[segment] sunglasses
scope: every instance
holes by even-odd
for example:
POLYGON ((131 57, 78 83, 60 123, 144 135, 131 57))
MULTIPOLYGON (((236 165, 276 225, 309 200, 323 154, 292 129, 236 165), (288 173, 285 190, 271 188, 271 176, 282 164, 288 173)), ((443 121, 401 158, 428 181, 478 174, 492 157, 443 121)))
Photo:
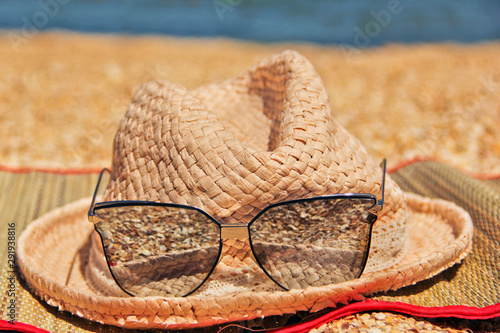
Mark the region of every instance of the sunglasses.
POLYGON ((248 223, 221 223, 202 209, 185 205, 144 201, 121 201, 95 202, 104 173, 109 172, 106 168, 100 174, 88 215, 101 239, 109 271, 119 287, 130 296, 167 296, 176 297, 190 295, 203 285, 211 275, 220 259, 224 240, 233 238, 248 239, 252 258, 272 281, 286 290, 339 283, 359 278, 363 272, 368 258, 372 228, 377 218, 377 213, 383 208, 386 167, 385 158, 382 164, 383 171, 381 200, 369 193, 355 193, 335 194, 275 203, 266 207, 248 223))

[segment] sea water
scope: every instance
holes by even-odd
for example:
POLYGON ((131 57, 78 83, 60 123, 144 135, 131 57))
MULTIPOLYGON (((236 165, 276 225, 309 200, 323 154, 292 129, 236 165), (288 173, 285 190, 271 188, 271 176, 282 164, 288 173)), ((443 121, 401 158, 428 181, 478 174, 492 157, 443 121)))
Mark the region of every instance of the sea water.
POLYGON ((326 44, 344 44, 359 47, 368 47, 394 42, 410 43, 451 41, 466 42, 500 39, 500 0, 319 0, 315 1, 285 0, 264 1, 260 0, 140 0, 1 0, 0 5, 0 29, 33 29, 40 30, 63 29, 87 32, 99 32, 127 34, 165 34, 181 36, 224 37, 255 40, 265 42, 288 41, 302 41, 326 44))

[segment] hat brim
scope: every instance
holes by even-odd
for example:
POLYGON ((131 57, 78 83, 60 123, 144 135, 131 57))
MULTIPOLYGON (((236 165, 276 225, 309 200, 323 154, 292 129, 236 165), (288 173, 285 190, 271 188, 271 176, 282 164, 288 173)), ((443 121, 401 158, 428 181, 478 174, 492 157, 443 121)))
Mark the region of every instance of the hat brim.
POLYGON ((407 222, 410 244, 408 253, 403 261, 389 269, 365 274, 359 279, 339 284, 287 291, 239 293, 227 296, 194 296, 175 298, 151 297, 123 297, 105 296, 95 293, 85 280, 85 270, 90 250, 90 236, 94 230, 92 224, 87 221, 86 213, 90 203, 90 199, 83 199, 54 210, 31 223, 19 239, 17 255, 18 265, 28 285, 39 297, 50 305, 92 321, 129 328, 163 328, 174 329, 199 327, 269 316, 306 311, 313 312, 353 300, 359 300, 372 293, 397 289, 431 277, 460 261, 468 254, 472 244, 473 224, 468 213, 453 203, 443 200, 426 198, 406 192, 409 215, 407 222))

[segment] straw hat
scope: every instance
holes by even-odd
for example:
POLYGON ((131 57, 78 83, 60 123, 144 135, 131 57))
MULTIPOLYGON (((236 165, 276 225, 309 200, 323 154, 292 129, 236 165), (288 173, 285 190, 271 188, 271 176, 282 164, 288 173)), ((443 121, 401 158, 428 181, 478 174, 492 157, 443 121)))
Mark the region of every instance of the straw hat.
MULTIPOLYGON (((286 51, 258 64, 235 78, 189 91, 179 85, 166 82, 151 82, 138 89, 115 137, 112 176, 102 200, 143 200, 191 205, 202 209, 223 223, 247 222, 266 206, 286 200, 339 193, 371 193, 381 197, 382 170, 360 143, 332 118, 328 98, 321 80, 307 59, 294 51, 286 51)), ((91 199, 83 199, 50 212, 32 223, 18 240, 18 265, 30 288, 49 304, 87 319, 113 325, 138 328, 189 328, 302 311, 316 311, 381 291, 399 288, 433 276, 463 259, 470 249, 473 229, 471 219, 465 211, 452 203, 402 192, 388 175, 385 187, 385 203, 373 228, 370 252, 366 268, 359 279, 331 285, 284 291, 267 277, 251 259, 247 240, 231 239, 225 242, 222 259, 209 279, 192 295, 185 297, 132 297, 125 294, 112 279, 105 261, 100 240, 86 216, 91 199)))

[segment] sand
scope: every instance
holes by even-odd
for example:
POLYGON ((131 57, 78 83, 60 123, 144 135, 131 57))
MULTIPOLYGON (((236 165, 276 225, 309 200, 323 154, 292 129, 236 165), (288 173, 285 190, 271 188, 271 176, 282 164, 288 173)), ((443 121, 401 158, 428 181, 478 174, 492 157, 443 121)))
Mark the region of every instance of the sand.
POLYGON ((304 44, 263 44, 220 39, 183 39, 170 37, 140 36, 87 35, 64 32, 41 33, 12 42, 21 32, 3 31, 0 38, 0 164, 12 166, 75 167, 110 167, 112 142, 116 128, 135 90, 145 82, 161 79, 179 83, 190 89, 207 83, 232 77, 258 61, 286 49, 295 49, 309 58, 322 78, 329 94, 334 117, 359 139, 378 160, 387 157, 389 165, 418 156, 431 156, 466 171, 500 173, 500 41, 468 45, 453 44, 393 45, 370 49, 343 49, 339 47, 304 44))
MULTIPOLYGON (((183 39, 168 37, 135 37, 104 35, 86 35, 63 32, 41 33, 20 38, 20 32, 4 31, 0 35, 0 164, 10 166, 32 166, 56 168, 110 167, 112 142, 115 131, 135 90, 143 83, 160 79, 180 83, 189 89, 207 83, 232 77, 258 61, 286 49, 295 49, 309 58, 323 79, 330 97, 334 117, 359 139, 378 160, 387 157, 390 165, 416 157, 432 157, 466 171, 500 174, 500 41, 468 45, 451 44, 393 45, 363 50, 304 44, 264 44, 218 39, 183 39)), ((373 328, 391 326, 394 331, 420 325, 401 315, 383 314, 383 323, 376 322, 378 313, 365 318, 361 315, 354 315, 324 326, 321 330, 332 330, 354 326, 358 319, 361 328, 372 327, 366 320, 373 321, 373 328)), ((433 330, 444 326, 422 322, 433 330)), ((461 328, 461 324, 449 322, 452 327, 461 328)))

